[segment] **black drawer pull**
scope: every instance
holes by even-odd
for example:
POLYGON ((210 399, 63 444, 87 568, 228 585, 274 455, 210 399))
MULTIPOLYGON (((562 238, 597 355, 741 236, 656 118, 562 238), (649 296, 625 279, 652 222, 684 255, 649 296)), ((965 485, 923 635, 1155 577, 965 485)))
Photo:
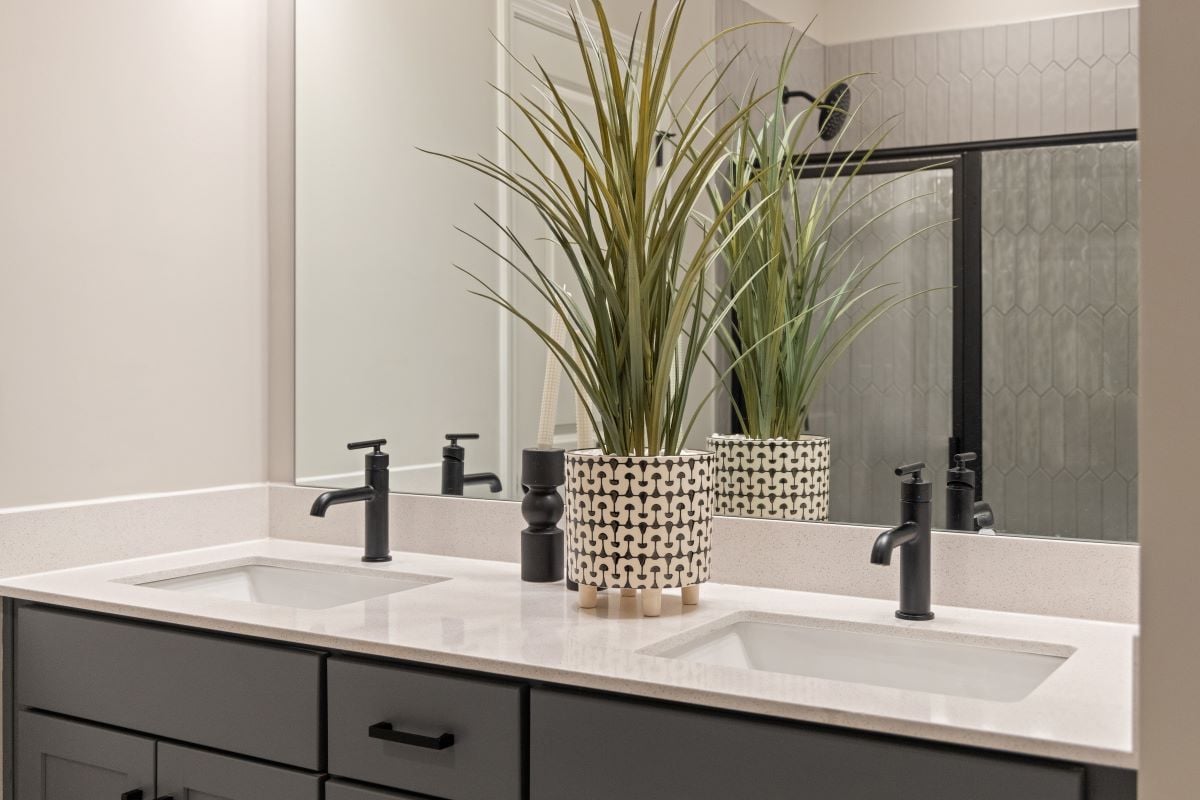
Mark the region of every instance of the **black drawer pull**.
POLYGON ((368 735, 372 738, 435 750, 443 750, 453 746, 455 739, 454 734, 444 733, 434 736, 394 730, 392 724, 387 722, 381 722, 370 726, 368 735))

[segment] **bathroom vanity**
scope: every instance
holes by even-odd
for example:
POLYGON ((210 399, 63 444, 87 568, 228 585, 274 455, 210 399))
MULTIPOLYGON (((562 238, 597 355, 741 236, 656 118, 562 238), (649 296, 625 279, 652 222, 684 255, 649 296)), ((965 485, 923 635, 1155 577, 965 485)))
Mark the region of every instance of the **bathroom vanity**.
MULTIPOLYGON (((10 775, 16 800, 215 798, 230 800, 350 800, 431 797, 446 800, 557 800, 561 798, 865 798, 1123 800, 1134 796, 1130 671, 1113 667, 1131 652, 1132 626, 938 607, 937 620, 916 631, 891 617, 891 602, 717 585, 702 608, 664 607, 664 617, 645 621, 614 592, 593 612, 579 611, 561 585, 521 584, 515 565, 401 553, 389 564, 363 568, 352 548, 274 541, 255 542, 4 580, 6 686, 10 775), (747 651, 764 647, 746 625, 836 638, 825 654, 875 640, 891 671, 833 681, 817 664, 800 668, 703 656, 724 634, 737 630, 747 651), (1061 661, 1023 687, 992 686, 987 654, 957 666, 982 671, 982 681, 947 682, 944 694, 910 689, 896 645, 918 661, 937 648, 968 652, 1061 661), (265 577, 274 570, 315 576, 308 608, 282 606, 291 590, 265 577), (351 602, 328 587, 371 595, 351 602)), ((1004 673, 1024 670, 1002 659, 1004 673)))

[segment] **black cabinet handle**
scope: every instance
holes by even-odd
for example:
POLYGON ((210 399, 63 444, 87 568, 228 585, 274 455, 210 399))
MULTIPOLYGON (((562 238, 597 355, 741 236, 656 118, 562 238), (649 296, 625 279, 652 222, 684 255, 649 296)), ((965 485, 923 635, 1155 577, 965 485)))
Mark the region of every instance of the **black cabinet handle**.
POLYGON ((369 737, 377 739, 435 750, 443 750, 452 746, 456 740, 452 733, 443 733, 439 735, 427 735, 395 730, 390 722, 381 722, 370 726, 369 731, 369 737))

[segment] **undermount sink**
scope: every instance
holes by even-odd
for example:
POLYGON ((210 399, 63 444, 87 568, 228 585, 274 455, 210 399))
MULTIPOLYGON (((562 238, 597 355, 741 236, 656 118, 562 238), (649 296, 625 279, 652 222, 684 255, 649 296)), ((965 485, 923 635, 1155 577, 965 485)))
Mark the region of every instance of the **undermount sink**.
POLYGON ((773 621, 745 619, 722 625, 672 647, 671 641, 642 651, 654 655, 700 663, 946 695, 1012 703, 1024 699, 1068 659, 1074 649, 1052 644, 1012 642, 976 637, 939 638, 884 632, 882 626, 846 626, 821 620, 773 621))
POLYGON ((221 599, 313 610, 328 608, 418 588, 447 579, 438 577, 380 572, 323 570, 316 566, 288 566, 277 564, 254 563, 219 567, 176 577, 143 582, 134 581, 136 585, 163 590, 200 594, 221 599))

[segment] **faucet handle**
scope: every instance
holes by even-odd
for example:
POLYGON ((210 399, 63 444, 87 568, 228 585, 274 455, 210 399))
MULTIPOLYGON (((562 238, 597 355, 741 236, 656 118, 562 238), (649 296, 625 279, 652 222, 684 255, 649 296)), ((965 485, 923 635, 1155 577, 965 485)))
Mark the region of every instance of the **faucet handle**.
POLYGON ((956 469, 965 469, 967 463, 976 461, 978 456, 975 452, 964 452, 953 455, 953 459, 956 469))
POLYGON ((457 441, 461 439, 464 440, 475 440, 480 438, 479 433, 450 433, 445 434, 445 438, 450 441, 452 446, 457 445, 457 441))
POLYGON ((916 483, 922 483, 922 478, 921 471, 926 469, 926 465, 923 461, 914 463, 898 467, 894 470, 896 476, 912 475, 911 482, 916 483))
POLYGON ((381 454, 381 447, 387 444, 386 439, 380 439, 368 440, 348 443, 347 448, 351 450, 374 448, 374 454, 381 454))

